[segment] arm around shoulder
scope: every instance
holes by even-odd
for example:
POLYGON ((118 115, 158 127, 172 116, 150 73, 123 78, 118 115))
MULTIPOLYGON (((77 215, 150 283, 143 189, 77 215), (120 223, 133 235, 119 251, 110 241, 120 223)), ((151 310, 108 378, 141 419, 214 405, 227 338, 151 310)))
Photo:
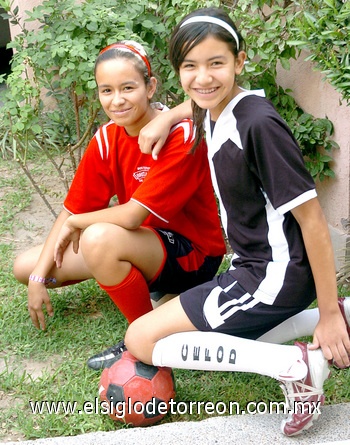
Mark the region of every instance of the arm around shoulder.
POLYGON ((140 132, 138 140, 141 152, 148 154, 152 154, 153 159, 157 159, 158 155, 162 148, 169 134, 171 127, 183 119, 192 117, 192 112, 191 101, 187 100, 181 104, 171 109, 160 114, 145 126, 140 132))

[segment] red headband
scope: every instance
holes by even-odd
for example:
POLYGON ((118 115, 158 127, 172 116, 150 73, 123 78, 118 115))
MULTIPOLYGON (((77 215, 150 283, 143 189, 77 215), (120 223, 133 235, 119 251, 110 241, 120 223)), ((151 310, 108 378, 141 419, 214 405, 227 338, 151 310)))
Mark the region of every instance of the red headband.
POLYGON ((129 44, 121 43, 114 43, 109 45, 100 51, 99 55, 100 55, 109 50, 114 48, 118 49, 118 48, 130 50, 131 51, 137 55, 142 59, 146 66, 148 71, 148 74, 151 78, 151 67, 147 57, 142 54, 133 46, 129 44))

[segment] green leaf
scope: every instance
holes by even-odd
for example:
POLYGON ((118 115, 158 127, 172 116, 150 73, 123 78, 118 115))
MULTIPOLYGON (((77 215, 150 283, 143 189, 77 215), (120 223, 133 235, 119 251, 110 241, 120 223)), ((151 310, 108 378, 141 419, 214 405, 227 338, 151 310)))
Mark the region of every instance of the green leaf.
POLYGON ((98 26, 96 22, 91 22, 87 24, 86 27, 88 30, 94 32, 98 30, 98 26))
POLYGON ((142 23, 143 27, 150 29, 152 29, 154 25, 150 20, 146 20, 142 23))
POLYGON ((287 44, 291 46, 301 46, 305 45, 305 41, 299 40, 287 40, 287 44))
POLYGON ((320 155, 320 161, 325 163, 330 162, 334 159, 331 157, 326 155, 322 155, 321 157, 320 155))
POLYGON ((41 126, 36 124, 37 125, 33 125, 32 128, 31 128, 34 133, 38 134, 42 132, 42 130, 41 126))
POLYGON ((290 68, 290 63, 289 59, 283 58, 282 59, 281 57, 280 62, 282 66, 285 70, 289 70, 290 68))

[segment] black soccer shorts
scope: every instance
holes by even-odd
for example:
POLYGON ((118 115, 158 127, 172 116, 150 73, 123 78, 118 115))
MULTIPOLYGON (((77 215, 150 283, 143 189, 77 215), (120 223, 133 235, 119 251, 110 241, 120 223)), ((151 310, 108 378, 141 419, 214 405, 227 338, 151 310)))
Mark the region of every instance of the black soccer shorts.
POLYGON ((297 306, 285 307, 263 304, 247 292, 228 271, 216 276, 212 280, 187 291, 180 295, 180 301, 184 310, 192 323, 199 331, 210 331, 223 333, 249 339, 257 339, 264 334, 290 317, 300 312, 308 307, 310 303, 308 298, 297 306))
POLYGON ((161 229, 153 229, 160 239, 166 252, 166 258, 162 269, 157 277, 149 286, 150 292, 155 295, 151 299, 157 300, 167 293, 172 294, 179 294, 184 291, 212 279, 216 273, 222 261, 222 256, 214 257, 202 257, 202 264, 195 270, 188 271, 184 270, 180 264, 179 259, 191 255, 194 250, 192 243, 185 237, 175 232, 161 229))

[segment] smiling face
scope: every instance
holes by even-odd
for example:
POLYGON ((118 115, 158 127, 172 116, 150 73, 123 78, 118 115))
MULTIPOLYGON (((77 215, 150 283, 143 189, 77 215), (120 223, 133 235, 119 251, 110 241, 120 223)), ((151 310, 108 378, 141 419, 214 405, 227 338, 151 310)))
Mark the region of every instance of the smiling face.
POLYGON ((119 126, 123 126, 130 136, 137 136, 139 132, 154 116, 154 111, 151 107, 149 102, 155 92, 156 86, 156 79, 152 77, 147 85, 143 76, 136 68, 132 60, 120 57, 102 61, 96 66, 95 77, 98 88, 99 100, 107 116, 119 126))
POLYGON ((235 82, 235 76, 240 74, 243 68, 246 54, 242 51, 235 57, 231 51, 228 44, 211 36, 209 36, 192 48, 187 54, 179 68, 179 72, 182 86, 184 90, 199 107, 210 110, 211 118, 216 121, 225 107, 241 90, 235 82))

